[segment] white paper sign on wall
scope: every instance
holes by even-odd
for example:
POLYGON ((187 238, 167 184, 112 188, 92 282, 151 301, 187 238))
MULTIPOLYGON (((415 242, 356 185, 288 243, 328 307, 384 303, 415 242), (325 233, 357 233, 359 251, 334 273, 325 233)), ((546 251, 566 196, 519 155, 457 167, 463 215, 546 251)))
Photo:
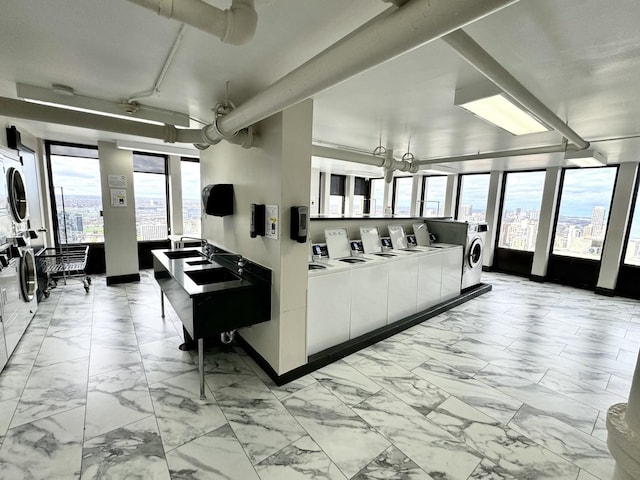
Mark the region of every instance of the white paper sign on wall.
POLYGON ((127 207, 127 191, 124 189, 110 189, 110 193, 111 205, 113 207, 127 207))
POLYGON ((265 205, 265 237, 273 239, 278 239, 279 224, 278 205, 265 205))
POLYGON ((126 188, 127 186, 127 177, 124 175, 110 175, 112 174, 108 175, 108 186, 111 188, 126 188))

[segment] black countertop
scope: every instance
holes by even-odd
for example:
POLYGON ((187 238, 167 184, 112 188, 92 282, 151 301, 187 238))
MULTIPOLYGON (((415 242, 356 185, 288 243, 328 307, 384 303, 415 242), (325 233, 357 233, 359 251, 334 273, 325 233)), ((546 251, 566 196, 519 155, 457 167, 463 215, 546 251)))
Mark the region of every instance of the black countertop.
POLYGON ((194 297, 206 294, 223 292, 231 290, 240 290, 253 287, 254 283, 250 280, 246 278, 241 278, 235 280, 199 285, 188 276, 186 272, 191 272, 224 268, 238 276, 238 272, 228 268, 224 265, 215 261, 210 261, 210 263, 203 265, 189 265, 189 262, 202 260, 206 260, 206 256, 202 252, 202 248, 186 248, 175 250, 168 249, 162 250, 153 250, 152 253, 157 262, 159 262, 169 275, 174 278, 187 293, 190 297, 194 297), (165 253, 167 252, 196 252, 200 255, 191 257, 171 259, 165 253))

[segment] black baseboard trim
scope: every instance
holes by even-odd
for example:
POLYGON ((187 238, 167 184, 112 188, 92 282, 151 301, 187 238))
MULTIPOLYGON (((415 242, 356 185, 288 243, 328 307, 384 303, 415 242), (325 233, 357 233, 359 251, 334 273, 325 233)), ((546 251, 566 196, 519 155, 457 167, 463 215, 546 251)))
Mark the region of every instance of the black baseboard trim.
POLYGON ((482 271, 485 272, 492 272, 493 270, 493 266, 485 266, 483 265, 482 267, 482 271))
POLYGON ((545 283, 545 281, 546 281, 544 276, 534 275, 533 274, 529 276, 529 280, 540 283, 545 283))
POLYGON ((613 289, 604 288, 600 287, 596 287, 594 290, 595 294, 611 297, 615 296, 615 290, 613 289))
POLYGON ((456 298, 441 303, 428 309, 400 320, 392 324, 380 328, 351 340, 312 355, 308 357, 308 363, 283 374, 279 375, 271 366, 241 335, 237 335, 236 339, 249 355, 279 387, 349 355, 425 321, 492 290, 492 285, 483 283, 468 289, 456 298))
POLYGON ((138 282, 140 281, 140 273, 135 274, 121 275, 106 277, 106 285, 108 286, 125 283, 138 282))

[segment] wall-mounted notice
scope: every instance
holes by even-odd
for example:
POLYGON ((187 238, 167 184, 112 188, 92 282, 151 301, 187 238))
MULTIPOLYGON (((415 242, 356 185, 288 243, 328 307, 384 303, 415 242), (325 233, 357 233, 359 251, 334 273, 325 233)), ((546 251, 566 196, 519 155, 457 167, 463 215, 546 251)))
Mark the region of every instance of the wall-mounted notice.
POLYGON ((108 175, 108 186, 111 188, 126 188, 127 186, 127 177, 124 175, 108 175))
POLYGON ((110 193, 111 205, 113 207, 127 207, 127 197, 125 189, 110 189, 110 193))
POLYGON ((278 239, 279 222, 278 209, 278 205, 265 205, 265 237, 273 239, 278 239))

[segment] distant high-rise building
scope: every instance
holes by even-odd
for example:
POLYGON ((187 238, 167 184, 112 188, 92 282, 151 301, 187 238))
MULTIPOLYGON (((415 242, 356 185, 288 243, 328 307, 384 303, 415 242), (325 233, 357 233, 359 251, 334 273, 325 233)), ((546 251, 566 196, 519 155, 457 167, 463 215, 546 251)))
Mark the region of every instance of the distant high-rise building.
POLYGON ((473 207, 472 209, 472 204, 466 204, 462 206, 461 212, 463 220, 464 219, 471 219, 472 215, 473 207))
POLYGON ((592 229, 591 234, 592 238, 601 238, 604 233, 605 213, 606 209, 602 206, 597 206, 593 208, 591 220, 592 229))

